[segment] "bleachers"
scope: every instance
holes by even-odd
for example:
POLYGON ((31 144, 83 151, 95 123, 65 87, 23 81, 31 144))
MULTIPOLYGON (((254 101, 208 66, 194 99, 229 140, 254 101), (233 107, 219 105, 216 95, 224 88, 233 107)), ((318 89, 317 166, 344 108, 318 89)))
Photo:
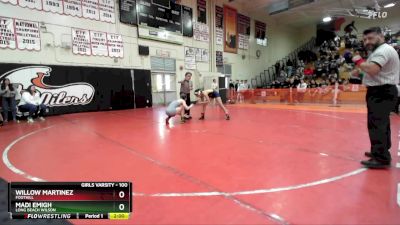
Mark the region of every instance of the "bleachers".
MULTIPOLYGON (((258 75, 257 75, 251 79, 251 83, 253 87, 261 88, 266 86, 265 85, 269 82, 270 82, 274 80, 279 76, 276 73, 274 65, 272 65, 266 69, 258 75)), ((280 60, 276 61, 281 65, 285 65, 288 61, 289 60, 293 62, 293 63, 297 63, 298 55, 299 52, 307 50, 315 50, 316 39, 317 38, 313 37, 311 39, 301 46, 297 48, 286 56, 280 60)))
MULTIPOLYGON (((334 86, 330 86, 325 89, 319 88, 308 88, 305 93, 298 92, 296 88, 288 88, 282 89, 268 88, 270 89, 263 88, 253 89, 239 92, 243 97, 244 101, 238 103, 276 103, 299 104, 303 103, 326 104, 335 104, 339 105, 348 104, 365 104, 366 87, 362 85, 354 84, 347 85, 339 85, 336 90, 334 86)), ((230 99, 235 99, 237 102, 237 94, 239 93, 234 93, 234 96, 230 99)))

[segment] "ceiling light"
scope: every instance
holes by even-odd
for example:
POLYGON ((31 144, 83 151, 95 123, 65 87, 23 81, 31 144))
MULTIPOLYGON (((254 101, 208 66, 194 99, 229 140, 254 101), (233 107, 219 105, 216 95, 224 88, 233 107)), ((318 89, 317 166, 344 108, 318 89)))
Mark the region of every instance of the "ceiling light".
POLYGON ((395 3, 390 3, 386 5, 385 4, 384 8, 388 8, 392 7, 396 5, 395 3))
POLYGON ((332 18, 328 16, 329 17, 324 17, 323 20, 323 22, 329 22, 333 19, 332 18))

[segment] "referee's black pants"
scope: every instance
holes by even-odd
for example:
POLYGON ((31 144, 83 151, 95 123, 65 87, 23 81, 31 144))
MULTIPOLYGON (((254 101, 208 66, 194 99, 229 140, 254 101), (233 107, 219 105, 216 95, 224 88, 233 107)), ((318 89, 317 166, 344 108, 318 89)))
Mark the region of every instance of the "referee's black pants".
POLYGON ((368 113, 368 127, 369 135, 371 146, 371 152, 374 158, 379 161, 384 162, 391 162, 391 156, 389 150, 391 147, 391 141, 390 118, 390 113, 394 107, 397 101, 397 87, 394 85, 383 85, 381 86, 371 86, 367 88, 367 93, 366 97, 368 113))
POLYGON ((399 96, 394 110, 395 113, 399 114, 400 101, 400 97, 399 96))
MULTIPOLYGON (((186 102, 187 106, 190 106, 191 102, 190 95, 190 93, 181 93, 181 97, 185 96, 185 97, 181 99, 184 99, 186 102)), ((186 110, 185 108, 185 113, 186 115, 190 115, 190 110, 186 110)))

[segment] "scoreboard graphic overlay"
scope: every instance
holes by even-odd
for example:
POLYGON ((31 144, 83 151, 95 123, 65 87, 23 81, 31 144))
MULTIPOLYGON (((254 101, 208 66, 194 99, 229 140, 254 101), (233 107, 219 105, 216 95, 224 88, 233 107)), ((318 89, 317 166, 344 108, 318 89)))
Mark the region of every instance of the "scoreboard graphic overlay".
POLYGON ((8 211, 12 219, 128 219, 132 210, 132 182, 11 182, 8 189, 9 197, 8 211))

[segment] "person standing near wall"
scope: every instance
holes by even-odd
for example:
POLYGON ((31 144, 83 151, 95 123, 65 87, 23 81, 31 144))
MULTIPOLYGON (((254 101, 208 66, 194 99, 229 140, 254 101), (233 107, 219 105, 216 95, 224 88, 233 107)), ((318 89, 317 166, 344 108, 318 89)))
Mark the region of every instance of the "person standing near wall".
POLYGON ((248 83, 248 80, 244 80, 244 86, 245 90, 250 90, 251 88, 250 83, 248 83))
MULTIPOLYGON (((193 85, 191 80, 192 74, 191 72, 186 72, 185 75, 185 77, 183 81, 179 81, 179 82, 181 85, 180 90, 180 94, 181 98, 185 100, 187 105, 189 105, 191 104, 190 93, 193 88, 193 85)), ((190 115, 190 109, 185 109, 185 113, 184 117, 187 119, 191 119, 192 118, 190 115)))
MULTIPOLYGON (((211 87, 211 89, 214 91, 219 92, 219 89, 218 84, 215 78, 212 80, 211 87)), ((216 104, 216 99, 214 98, 212 103, 214 107, 216 104)))
POLYGON ((364 46, 372 52, 366 61, 359 55, 354 56, 352 60, 365 74, 363 81, 367 88, 367 92, 366 97, 368 113, 368 128, 371 147, 370 151, 364 154, 371 159, 360 162, 368 168, 385 168, 390 166, 391 162, 391 156, 389 150, 391 146, 390 113, 395 106, 397 99, 398 93, 396 85, 399 83, 400 65, 400 60, 394 48, 384 42, 384 37, 379 27, 374 27, 366 30, 363 33, 364 46))
POLYGON ((235 91, 235 84, 232 79, 230 79, 229 86, 229 99, 232 100, 234 99, 235 91))
POLYGON ((211 89, 215 91, 219 91, 218 83, 217 82, 215 78, 214 78, 211 85, 211 89))
POLYGON ((12 84, 8 78, 5 78, 1 84, 0 89, 0 95, 2 98, 2 106, 4 117, 4 123, 8 123, 8 116, 10 110, 11 112, 13 121, 17 121, 16 118, 16 102, 15 98, 17 91, 13 84, 12 84))
POLYGON ((294 101, 299 102, 303 102, 304 96, 307 91, 307 83, 302 79, 301 79, 299 84, 297 84, 297 91, 296 100, 294 101))

